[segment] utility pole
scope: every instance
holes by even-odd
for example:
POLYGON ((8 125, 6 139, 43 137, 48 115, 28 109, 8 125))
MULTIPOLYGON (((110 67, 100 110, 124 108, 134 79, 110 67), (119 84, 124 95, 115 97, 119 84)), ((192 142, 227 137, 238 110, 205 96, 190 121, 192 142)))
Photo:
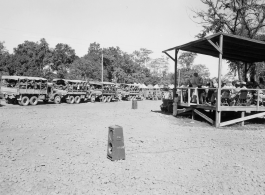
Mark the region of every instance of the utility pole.
POLYGON ((103 84, 103 49, 102 51, 102 73, 101 80, 103 84))

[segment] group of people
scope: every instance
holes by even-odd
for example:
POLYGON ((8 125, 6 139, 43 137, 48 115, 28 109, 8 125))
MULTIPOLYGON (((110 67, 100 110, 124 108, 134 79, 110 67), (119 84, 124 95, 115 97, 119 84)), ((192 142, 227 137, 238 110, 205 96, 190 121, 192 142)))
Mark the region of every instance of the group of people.
POLYGON ((42 80, 26 79, 15 80, 13 79, 3 79, 2 85, 11 88, 28 89, 46 89, 47 87, 47 82, 46 80, 42 80))
POLYGON ((85 82, 74 82, 62 80, 54 80, 53 83, 54 88, 57 89, 61 90, 78 91, 83 91, 88 89, 89 85, 85 82))
POLYGON ((132 86, 134 85, 128 86, 130 85, 125 85, 120 88, 128 92, 129 91, 136 91, 134 92, 139 91, 139 87, 137 86, 132 86))
MULTIPOLYGON (((253 77, 248 81, 222 81, 221 86, 221 105, 228 105, 232 106, 238 104, 242 105, 246 105, 257 104, 257 98, 259 95, 260 104, 264 98, 265 100, 265 83, 262 77, 260 77, 257 83, 253 77), (258 90, 246 90, 248 89, 260 89, 258 90)), ((191 88, 190 97, 191 103, 197 103, 197 100, 201 104, 212 105, 216 104, 218 83, 215 79, 210 80, 205 86, 203 80, 196 72, 194 75, 188 79, 187 86, 183 85, 180 87, 188 87, 197 88, 197 90, 191 88)), ((183 94, 183 101, 186 102, 188 101, 188 96, 187 92, 183 94)))

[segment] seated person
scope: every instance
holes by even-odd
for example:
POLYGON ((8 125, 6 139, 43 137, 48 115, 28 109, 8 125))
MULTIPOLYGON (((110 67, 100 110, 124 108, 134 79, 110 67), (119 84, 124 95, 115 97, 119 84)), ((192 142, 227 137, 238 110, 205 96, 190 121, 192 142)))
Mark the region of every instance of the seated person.
POLYGON ((18 88, 25 89, 26 89, 27 83, 28 82, 24 79, 22 80, 20 80, 20 87, 18 88))
POLYGON ((231 94, 230 89, 230 84, 226 83, 224 83, 222 84, 221 97, 221 103, 224 105, 230 105, 230 100, 231 102, 230 97, 230 92, 231 94))
POLYGON ((27 89, 34 89, 35 84, 34 80, 28 80, 27 84, 28 83, 27 89))

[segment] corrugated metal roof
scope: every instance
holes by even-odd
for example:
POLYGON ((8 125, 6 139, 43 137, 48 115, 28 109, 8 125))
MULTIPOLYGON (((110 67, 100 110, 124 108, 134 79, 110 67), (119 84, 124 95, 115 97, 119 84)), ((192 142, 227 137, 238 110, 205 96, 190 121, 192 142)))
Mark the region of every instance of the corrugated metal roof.
POLYGON ((208 55, 215 57, 219 57, 219 53, 217 50, 208 40, 212 41, 215 45, 219 46, 219 41, 220 35, 223 35, 223 59, 239 61, 248 62, 260 62, 265 61, 265 42, 247 38, 239 36, 222 33, 218 33, 195 41, 190 42, 186 44, 174 47, 163 51, 164 53, 168 51, 175 50, 180 50, 197 53, 201 54, 208 55))

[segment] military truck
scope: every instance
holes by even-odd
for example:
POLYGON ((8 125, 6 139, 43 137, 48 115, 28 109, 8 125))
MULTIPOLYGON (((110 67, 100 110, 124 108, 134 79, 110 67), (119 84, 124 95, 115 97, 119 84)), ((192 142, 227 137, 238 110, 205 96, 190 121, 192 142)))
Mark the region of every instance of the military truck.
POLYGON ((91 81, 89 82, 90 86, 90 92, 89 96, 91 100, 91 102, 97 101, 104 102, 118 101, 118 95, 117 90, 114 83, 108 82, 99 82, 91 81))
POLYGON ((88 94, 88 98, 91 102, 100 101, 101 101, 102 93, 102 83, 100 82, 94 81, 90 81, 89 84, 90 86, 88 94))
POLYGON ((47 93, 48 84, 47 79, 38 77, 15 76, 14 76, 2 76, 1 81, 1 92, 3 95, 6 102, 6 103, 11 104, 17 104, 17 103, 23 106, 32 105, 37 105, 39 100, 45 100, 47 96, 48 91, 47 93))
POLYGON ((76 80, 55 79, 54 79, 53 80, 48 86, 48 95, 46 99, 45 98, 45 102, 52 101, 57 104, 59 104, 62 102, 66 102, 70 104, 76 103, 77 104, 88 99, 88 84, 86 81, 76 80))
POLYGON ((128 100, 126 101, 135 100, 143 100, 143 97, 141 96, 139 87, 137 85, 129 84, 120 84, 120 86, 122 90, 121 94, 122 98, 122 100, 128 100))
POLYGON ((108 82, 103 82, 102 85, 103 88, 102 93, 102 102, 106 102, 117 101, 119 100, 116 86, 114 83, 108 82))

